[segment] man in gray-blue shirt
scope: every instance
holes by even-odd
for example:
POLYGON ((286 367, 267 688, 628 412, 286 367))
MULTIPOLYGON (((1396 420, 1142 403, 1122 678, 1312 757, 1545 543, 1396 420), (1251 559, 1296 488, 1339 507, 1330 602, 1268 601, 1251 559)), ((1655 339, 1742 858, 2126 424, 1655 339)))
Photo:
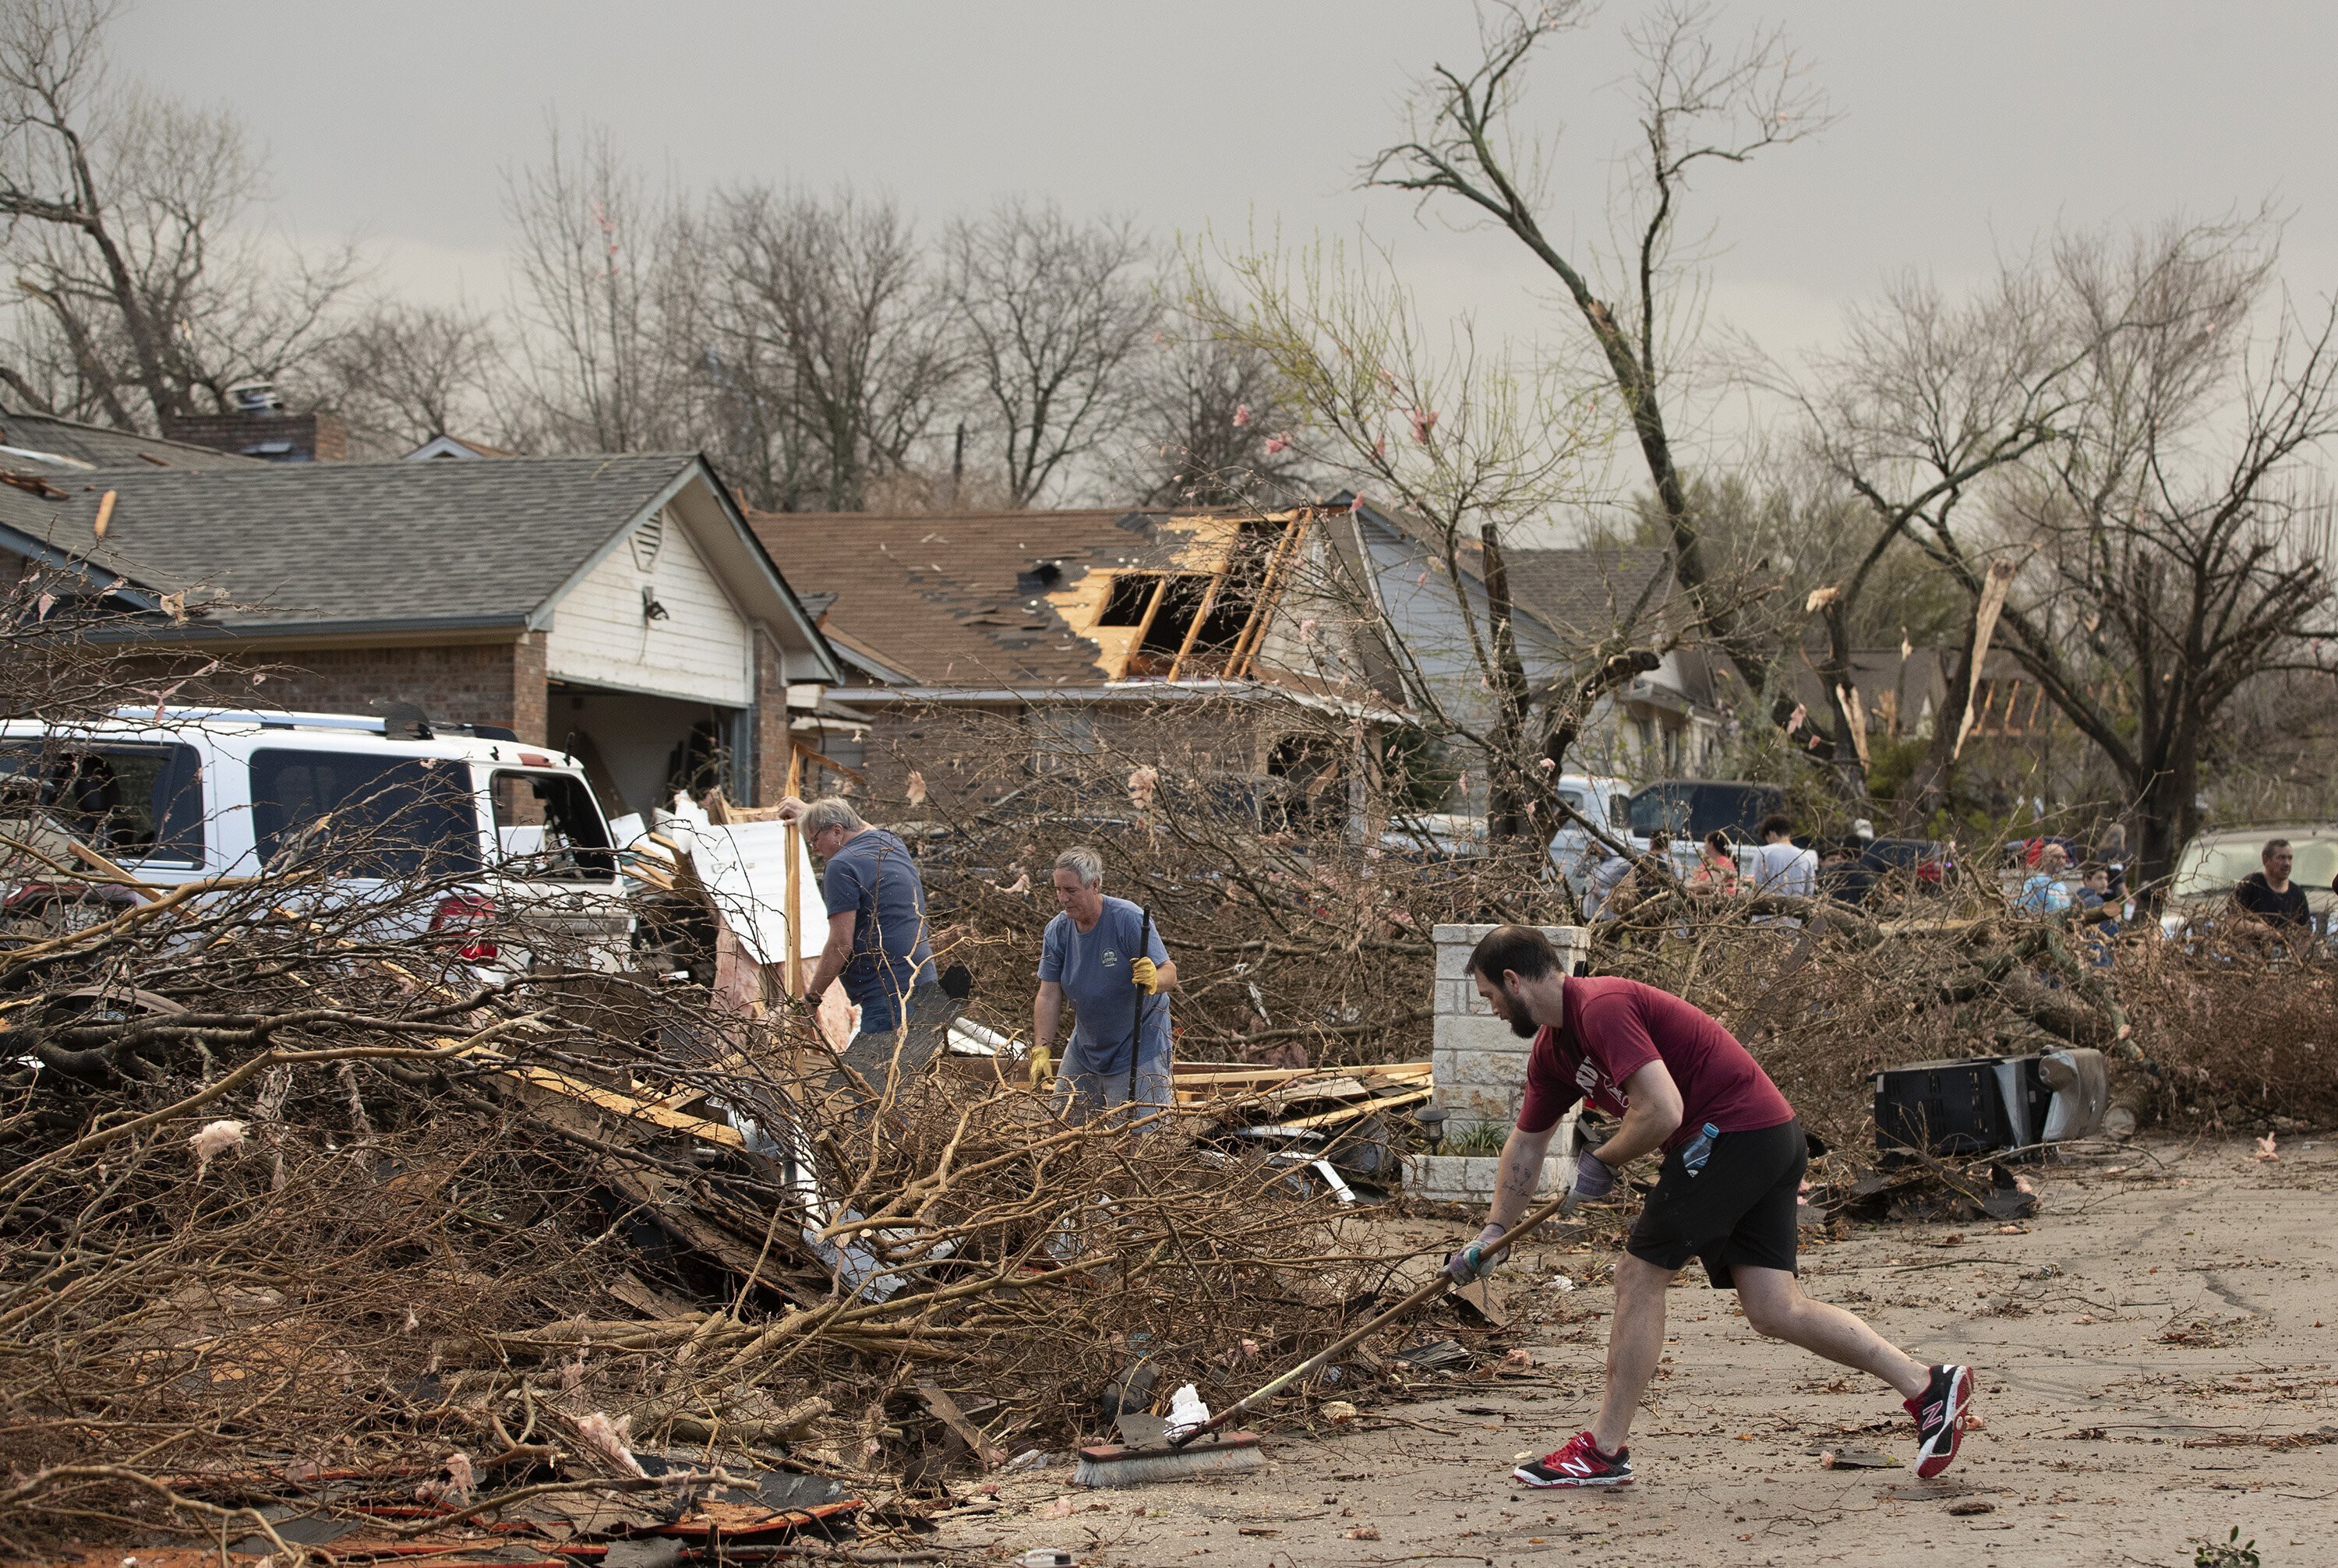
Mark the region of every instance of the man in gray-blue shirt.
POLYGON ((1044 1052, 1054 1045, 1066 996, 1075 1007, 1074 1032, 1058 1070, 1058 1103, 1066 1119, 1083 1123, 1095 1112, 1125 1105, 1131 1099, 1132 1059, 1136 1114, 1170 1103, 1172 1038, 1168 992, 1174 986, 1176 968, 1138 905, 1103 894, 1103 859, 1094 848, 1076 848, 1064 851, 1056 861, 1052 880, 1062 910, 1045 929, 1034 1017, 1036 1047, 1044 1052))
POLYGON ((815 1000, 840 978, 848 998, 861 1008, 859 1031, 841 1054, 842 1061, 879 1089, 892 1072, 911 1073, 924 1066, 940 1049, 955 1008, 938 984, 928 933, 926 897, 921 877, 907 846, 895 834, 868 825, 843 799, 830 796, 809 804, 783 800, 781 814, 798 821, 808 847, 823 860, 821 886, 830 929, 805 994, 815 1000))

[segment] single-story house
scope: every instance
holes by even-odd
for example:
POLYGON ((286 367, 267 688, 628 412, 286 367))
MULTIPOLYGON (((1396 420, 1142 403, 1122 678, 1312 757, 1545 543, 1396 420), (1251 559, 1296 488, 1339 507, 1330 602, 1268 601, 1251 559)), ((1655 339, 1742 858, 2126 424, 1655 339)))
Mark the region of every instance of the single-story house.
POLYGON ((751 525, 802 584, 827 603, 820 626, 850 677, 828 697, 868 721, 865 735, 830 732, 829 757, 867 776, 871 794, 899 799, 914 769, 927 788, 994 796, 1106 750, 1132 726, 1176 733, 1182 713, 1193 720, 1174 743, 1179 759, 1199 770, 1302 779, 1316 797, 1347 762, 1325 756, 1323 735, 1342 729, 1352 734, 1401 720, 1377 688, 1364 655, 1329 632, 1306 563, 1325 543, 1327 514, 1311 507, 1264 514, 1234 509, 1106 509, 902 514, 752 514, 751 525))
POLYGON ((523 457, 448 462, 272 463, 0 412, 0 554, 66 587, 135 607, 142 618, 110 633, 142 648, 163 687, 219 658, 230 665, 182 688, 176 700, 253 708, 363 712, 406 701, 441 720, 504 725, 523 740, 576 751, 615 810, 644 808, 674 787, 719 783, 742 803, 776 798, 794 757, 791 705, 810 710, 844 671, 710 465, 692 454, 523 457))

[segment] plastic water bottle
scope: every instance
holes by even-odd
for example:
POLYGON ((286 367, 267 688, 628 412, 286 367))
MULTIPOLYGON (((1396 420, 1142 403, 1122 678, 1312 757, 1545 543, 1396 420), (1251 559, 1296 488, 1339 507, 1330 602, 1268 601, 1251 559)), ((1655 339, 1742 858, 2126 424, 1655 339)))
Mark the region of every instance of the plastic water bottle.
POLYGON ((1682 1165, 1686 1175, 1692 1180, 1700 1174, 1708 1161, 1719 1128, 1707 1122, 1695 1138, 1683 1147, 1681 1153, 1682 1165))

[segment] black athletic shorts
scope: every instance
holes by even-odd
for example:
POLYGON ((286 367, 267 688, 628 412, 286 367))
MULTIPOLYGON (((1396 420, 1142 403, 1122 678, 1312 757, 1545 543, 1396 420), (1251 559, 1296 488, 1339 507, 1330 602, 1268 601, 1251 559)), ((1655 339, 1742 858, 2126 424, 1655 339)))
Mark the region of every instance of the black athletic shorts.
POLYGON ((1668 1270, 1679 1270, 1694 1256, 1702 1259, 1714 1289, 1733 1289, 1733 1264, 1797 1272, 1798 1191, 1807 1161, 1806 1141, 1797 1120, 1769 1129, 1718 1133, 1703 1171, 1693 1178, 1684 1170, 1678 1151, 1668 1153, 1627 1242, 1628 1254, 1668 1270))

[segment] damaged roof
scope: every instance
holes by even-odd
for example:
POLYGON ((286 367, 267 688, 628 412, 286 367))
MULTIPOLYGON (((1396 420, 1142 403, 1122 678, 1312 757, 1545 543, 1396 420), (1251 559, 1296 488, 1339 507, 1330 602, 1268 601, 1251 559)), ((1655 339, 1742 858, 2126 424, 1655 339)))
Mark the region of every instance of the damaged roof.
POLYGON ((750 513, 749 524, 806 593, 833 596, 822 623, 850 662, 920 685, 1005 687, 1091 686, 1121 678, 1126 638, 1099 638, 1093 622, 1110 573, 1206 572, 1223 556, 1233 527, 1253 513, 1162 508, 992 512, 912 514, 750 513))

